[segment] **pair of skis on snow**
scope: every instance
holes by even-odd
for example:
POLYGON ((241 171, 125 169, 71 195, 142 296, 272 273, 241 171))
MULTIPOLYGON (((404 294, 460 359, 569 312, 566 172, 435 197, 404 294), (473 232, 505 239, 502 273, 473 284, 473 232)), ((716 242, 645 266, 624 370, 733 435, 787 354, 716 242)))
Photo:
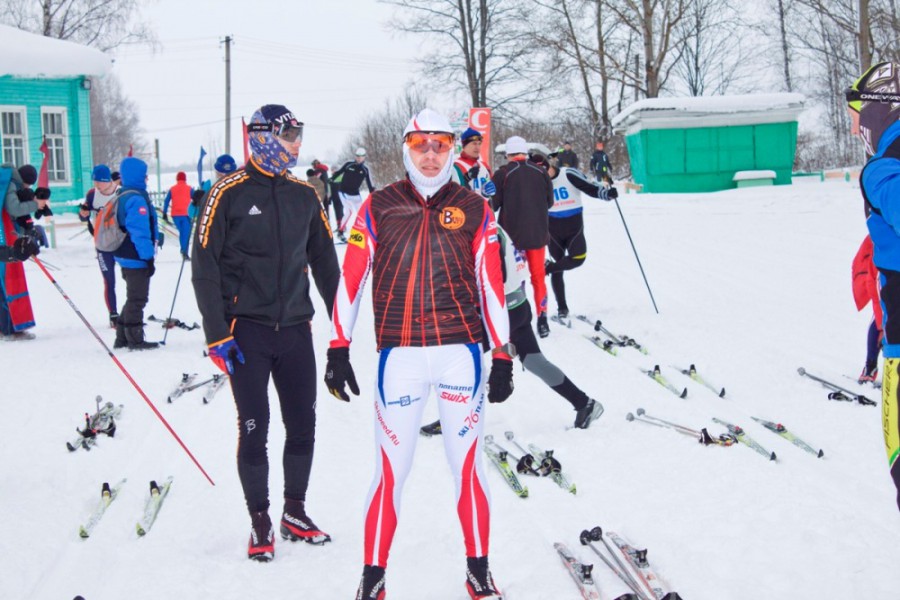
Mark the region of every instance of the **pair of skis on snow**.
POLYGON ((199 324, 195 322, 193 324, 189 325, 182 321, 176 318, 161 319, 150 314, 147 319, 148 321, 161 323, 162 328, 167 329, 172 329, 176 327, 189 331, 200 328, 199 324))
POLYGON ((84 413, 85 425, 81 428, 76 427, 77 437, 66 443, 67 448, 71 453, 81 448, 89 451, 96 443, 98 435, 103 434, 113 438, 116 431, 116 420, 122 412, 123 404, 115 405, 111 402, 107 402, 101 406, 102 398, 99 394, 95 399, 96 411, 92 414, 84 413))
MULTIPOLYGON (((163 503, 169 492, 174 478, 170 476, 159 486, 155 480, 150 481, 148 495, 146 499, 142 516, 136 526, 137 536, 144 536, 151 528, 155 522, 163 503)), ((79 536, 84 539, 88 538, 99 523, 108 508, 118 496, 127 480, 122 479, 112 487, 107 481, 102 484, 101 491, 101 497, 96 507, 85 523, 79 527, 79 536)))
POLYGON ((177 385, 167 397, 167 402, 171 403, 176 399, 186 393, 202 387, 206 387, 203 397, 203 404, 209 403, 226 381, 226 377, 224 373, 218 373, 203 381, 197 382, 198 373, 183 373, 181 379, 177 385))
MULTIPOLYGON (((604 532, 599 526, 589 530, 584 530, 580 535, 580 543, 589 547, 619 579, 629 591, 615 596, 614 600, 683 600, 676 591, 666 591, 666 586, 651 567, 647 559, 647 549, 638 549, 616 533, 609 531, 604 532), (601 546, 595 542, 603 542, 601 546)), ((572 577, 584 600, 601 600, 599 589, 593 577, 593 565, 580 562, 565 543, 555 543, 554 547, 566 568, 572 577)), ((607 596, 614 593, 611 589, 607 596)))
POLYGON ((527 450, 519 444, 512 431, 506 431, 505 436, 522 454, 518 457, 503 446, 495 441, 492 435, 485 435, 484 440, 484 451, 510 487, 519 497, 524 498, 528 497, 528 488, 520 483, 517 474, 528 475, 539 477, 548 477, 561 488, 572 494, 576 494, 576 486, 563 471, 560 462, 554 456, 553 450, 543 450, 535 444, 529 444, 527 450), (510 463, 510 459, 516 462, 515 471, 510 463))

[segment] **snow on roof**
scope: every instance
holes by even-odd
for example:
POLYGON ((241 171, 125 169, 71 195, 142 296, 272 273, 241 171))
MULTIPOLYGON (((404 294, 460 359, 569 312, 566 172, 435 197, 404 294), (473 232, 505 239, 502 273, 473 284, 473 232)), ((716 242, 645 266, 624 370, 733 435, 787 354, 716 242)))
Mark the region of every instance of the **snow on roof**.
POLYGON ((772 93, 725 96, 654 98, 641 100, 632 104, 613 118, 612 125, 616 132, 632 132, 645 128, 699 127, 767 122, 780 122, 796 120, 803 108, 805 97, 800 93, 772 93))
POLYGON ((85 75, 102 76, 110 70, 112 65, 112 58, 99 50, 76 43, 35 34, 6 25, 0 25, 0 76, 10 75, 20 77, 46 78, 59 77, 75 77, 85 75))

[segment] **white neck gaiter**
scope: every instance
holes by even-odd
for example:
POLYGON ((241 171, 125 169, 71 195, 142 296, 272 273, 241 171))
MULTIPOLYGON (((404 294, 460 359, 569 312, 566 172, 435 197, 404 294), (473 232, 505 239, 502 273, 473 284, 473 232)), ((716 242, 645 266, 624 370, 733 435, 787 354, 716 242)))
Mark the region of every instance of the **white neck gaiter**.
POLYGON ((443 168, 436 176, 429 178, 420 173, 413 163, 409 154, 409 147, 404 143, 403 146, 403 160, 409 179, 418 192, 426 199, 433 195, 450 180, 455 158, 455 154, 451 151, 443 168))

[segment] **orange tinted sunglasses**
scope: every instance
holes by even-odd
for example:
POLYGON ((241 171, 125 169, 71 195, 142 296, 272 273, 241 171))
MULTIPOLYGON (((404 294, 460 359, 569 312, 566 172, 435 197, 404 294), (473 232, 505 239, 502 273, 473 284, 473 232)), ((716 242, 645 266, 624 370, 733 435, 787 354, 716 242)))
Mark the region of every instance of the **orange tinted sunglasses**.
POLYGON ((409 148, 423 154, 431 150, 437 153, 446 153, 453 147, 454 135, 446 133, 435 133, 411 132, 405 137, 405 142, 409 148))

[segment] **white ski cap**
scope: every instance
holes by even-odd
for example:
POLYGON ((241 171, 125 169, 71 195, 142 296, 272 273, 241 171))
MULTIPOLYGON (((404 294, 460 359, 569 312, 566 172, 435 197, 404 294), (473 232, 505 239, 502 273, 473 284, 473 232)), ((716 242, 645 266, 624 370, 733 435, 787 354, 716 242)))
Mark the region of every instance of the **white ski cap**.
POLYGON ((358 157, 363 157, 367 155, 365 148, 361 147, 360 147, 355 151, 355 155, 358 157))
POLYGON ((526 140, 519 136, 512 136, 506 140, 505 147, 505 152, 507 156, 517 154, 527 154, 529 149, 526 140))
POLYGON ((447 117, 429 108, 425 108, 412 117, 404 130, 403 134, 404 140, 410 132, 441 133, 447 133, 454 135, 453 129, 447 117))

